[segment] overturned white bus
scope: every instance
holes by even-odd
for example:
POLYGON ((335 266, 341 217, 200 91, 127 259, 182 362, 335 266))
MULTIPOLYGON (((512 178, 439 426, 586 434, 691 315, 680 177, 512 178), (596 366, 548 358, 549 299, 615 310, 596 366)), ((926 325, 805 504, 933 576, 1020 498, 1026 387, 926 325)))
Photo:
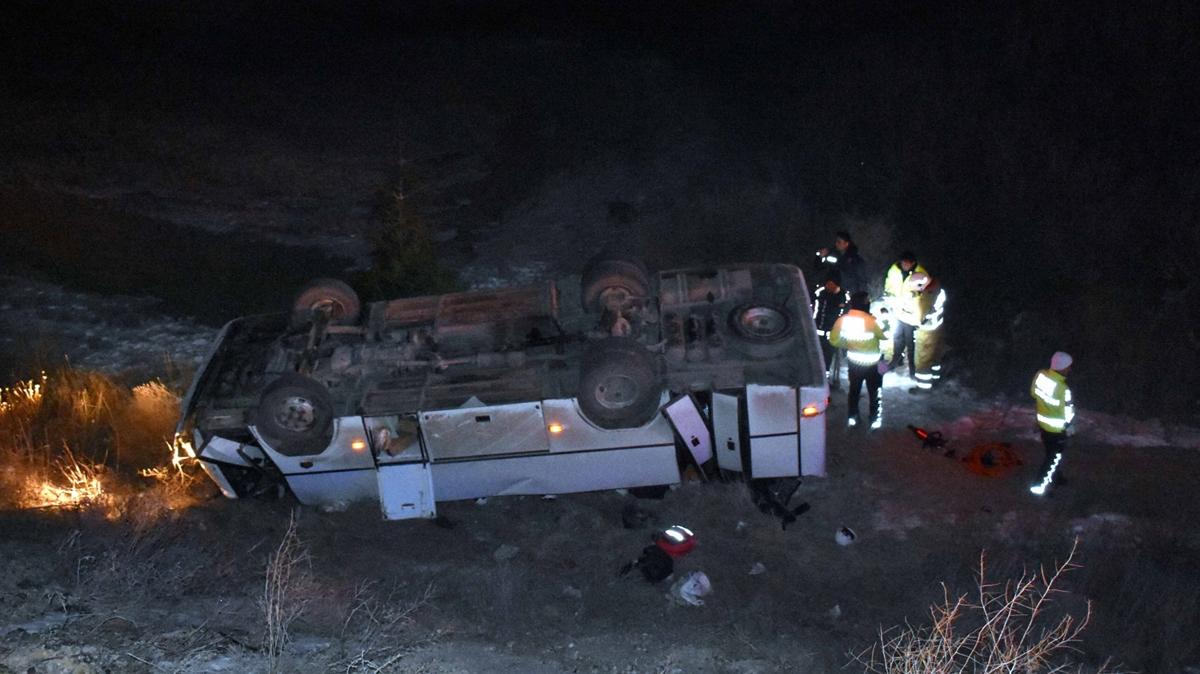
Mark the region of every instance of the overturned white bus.
POLYGON ((582 275, 523 288, 472 291, 361 304, 352 290, 340 281, 318 280, 300 292, 291 313, 240 318, 225 325, 184 400, 179 432, 192 439, 195 456, 227 497, 247 496, 284 484, 302 504, 327 505, 362 499, 378 499, 386 519, 433 517, 437 501, 517 494, 550 494, 677 483, 684 465, 693 462, 753 479, 821 475, 825 473, 825 411, 829 395, 804 279, 797 267, 781 264, 744 264, 649 273, 637 260, 604 255, 589 262, 582 275))

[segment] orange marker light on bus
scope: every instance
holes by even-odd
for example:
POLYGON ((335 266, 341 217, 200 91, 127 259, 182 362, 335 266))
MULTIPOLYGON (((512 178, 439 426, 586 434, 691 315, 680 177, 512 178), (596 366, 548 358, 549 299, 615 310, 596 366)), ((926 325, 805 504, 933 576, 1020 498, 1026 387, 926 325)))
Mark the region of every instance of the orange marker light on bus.
POLYGON ((564 429, 563 425, 557 422, 553 422, 548 425, 548 431, 552 434, 557 434, 561 433, 564 429))
POLYGON ((803 407, 802 412, 803 417, 810 417, 817 416, 821 411, 815 403, 811 403, 803 407))
POLYGON ((365 440, 361 439, 356 439, 351 442, 351 449, 355 451, 361 451, 366 448, 366 444, 365 440))

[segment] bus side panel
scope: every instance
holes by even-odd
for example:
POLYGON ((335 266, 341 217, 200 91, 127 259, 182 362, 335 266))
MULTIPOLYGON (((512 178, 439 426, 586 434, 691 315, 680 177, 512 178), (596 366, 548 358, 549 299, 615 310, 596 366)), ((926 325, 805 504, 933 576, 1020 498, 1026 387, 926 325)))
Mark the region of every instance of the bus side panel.
POLYGON ((800 416, 801 475, 822 477, 826 476, 826 420, 828 404, 828 387, 821 387, 802 387, 800 403, 802 411, 808 405, 815 406, 819 413, 812 416, 800 416))
POLYGON ((353 501, 379 498, 376 468, 371 452, 367 448, 364 418, 357 416, 335 418, 333 439, 329 446, 318 454, 306 456, 287 456, 275 451, 258 432, 256 427, 251 426, 250 430, 267 456, 284 475, 290 488, 303 505, 334 505, 353 501))
POLYGON ((678 483, 680 479, 673 438, 669 444, 627 448, 440 463, 431 464, 436 495, 439 501, 477 498, 483 496, 528 494, 555 494, 678 483))
POLYGON ((642 427, 625 429, 603 429, 593 426, 582 416, 574 399, 550 399, 542 402, 549 452, 540 451, 542 446, 534 447, 533 453, 515 445, 508 456, 495 455, 439 461, 436 457, 432 465, 435 495, 439 501, 516 494, 553 494, 678 483, 680 479, 674 432, 666 419, 659 414, 642 427))

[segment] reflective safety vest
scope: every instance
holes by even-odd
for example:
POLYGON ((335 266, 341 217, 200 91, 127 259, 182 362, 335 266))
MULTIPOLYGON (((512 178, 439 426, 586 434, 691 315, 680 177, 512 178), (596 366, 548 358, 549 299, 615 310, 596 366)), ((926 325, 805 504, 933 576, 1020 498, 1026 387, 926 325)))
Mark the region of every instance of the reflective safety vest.
POLYGON ((920 327, 923 330, 930 331, 938 329, 944 321, 944 307, 946 299, 946 292, 938 284, 924 290, 919 297, 922 309, 923 320, 920 327))
POLYGON ((884 333, 873 316, 869 312, 853 309, 838 318, 829 334, 829 341, 832 346, 847 349, 847 357, 850 362, 862 365, 877 363, 881 358, 880 344, 884 339, 884 333))
POLYGON ((1064 375, 1052 369, 1039 370, 1033 381, 1031 388, 1031 395, 1036 401, 1038 426, 1043 430, 1050 433, 1064 433, 1075 416, 1071 393, 1064 375))
POLYGON ((890 310, 894 313, 896 318, 907 324, 916 326, 921 324, 923 317, 923 309, 919 291, 914 291, 905 285, 907 280, 914 273, 929 273, 919 264, 915 264, 912 270, 906 274, 901 268, 899 263, 895 263, 888 270, 885 278, 884 289, 884 296, 890 310))

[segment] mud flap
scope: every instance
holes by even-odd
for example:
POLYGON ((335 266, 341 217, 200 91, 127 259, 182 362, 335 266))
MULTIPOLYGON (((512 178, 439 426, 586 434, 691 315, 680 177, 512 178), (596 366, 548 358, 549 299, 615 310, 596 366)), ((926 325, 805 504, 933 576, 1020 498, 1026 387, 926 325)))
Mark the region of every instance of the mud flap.
POLYGON ((705 419, 691 394, 685 394, 674 399, 661 409, 663 413, 696 462, 698 468, 713 457, 712 438, 705 419))
POLYGON ((432 474, 428 463, 381 464, 378 468, 378 482, 381 506, 385 519, 394 520, 421 518, 432 518, 436 516, 436 508, 433 491, 432 474))

